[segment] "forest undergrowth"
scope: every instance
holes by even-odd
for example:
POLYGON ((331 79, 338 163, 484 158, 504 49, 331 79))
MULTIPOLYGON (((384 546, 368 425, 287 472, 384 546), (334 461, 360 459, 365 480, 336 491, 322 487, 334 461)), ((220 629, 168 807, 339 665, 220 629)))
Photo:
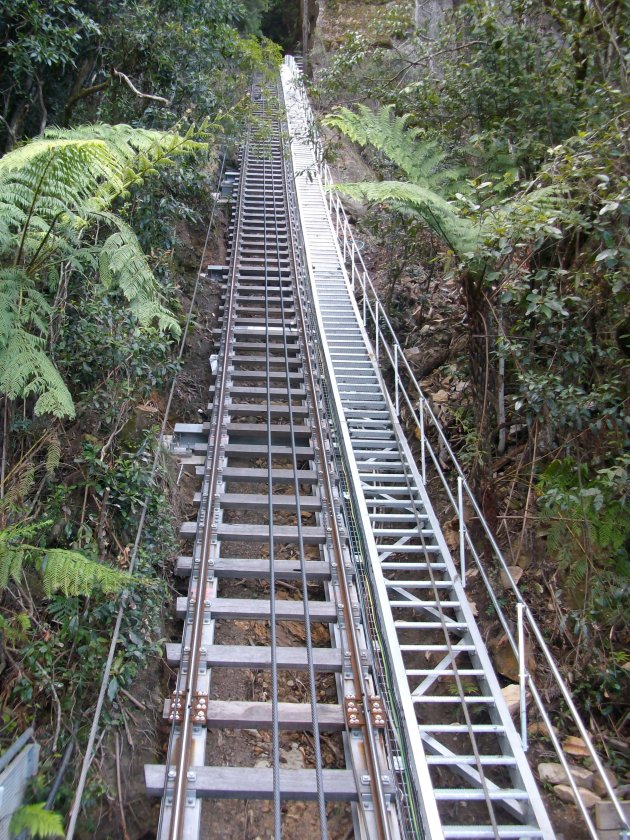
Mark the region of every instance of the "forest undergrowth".
MULTIPOLYGON (((327 156, 368 266, 418 379, 452 441, 520 587, 534 611, 591 732, 623 785, 630 769, 630 630, 627 607, 630 578, 628 496, 629 250, 628 117, 628 55, 624 50, 630 19, 624 4, 520 2, 344 2, 329 0, 322 4, 310 91, 322 121, 327 156)), ((491 607, 479 617, 491 641, 498 628, 491 607)), ((514 679, 512 671, 490 645, 499 671, 514 679)))
MULTIPOLYGON (((38 773, 31 782, 26 807, 15 816, 14 830, 28 829, 33 836, 62 836, 73 798, 121 599, 125 602, 119 640, 106 688, 100 731, 76 835, 96 838, 100 824, 117 836, 141 836, 152 820, 148 805, 133 805, 124 824, 123 803, 138 792, 132 780, 120 790, 120 767, 133 753, 150 761, 155 754, 163 685, 162 651, 173 560, 177 553, 178 492, 167 455, 159 449, 159 435, 173 378, 182 370, 178 351, 198 270, 224 149, 228 155, 249 114, 249 88, 253 72, 269 78, 278 66, 280 48, 260 36, 261 21, 269 2, 217 0, 135 4, 54 1, 50 3, 0 2, 0 91, 0 393, 0 753, 30 726, 41 748, 38 773), (43 808, 68 747, 75 750, 49 810, 43 808)), ((194 312, 189 335, 194 377, 200 363, 195 349, 208 355, 208 311, 194 312)), ((184 374, 176 387, 172 422, 189 399, 197 409, 202 388, 184 374)), ((212 257, 223 233, 220 226, 210 235, 208 257, 212 257)), ((213 290, 201 288, 198 301, 211 305, 213 290)))

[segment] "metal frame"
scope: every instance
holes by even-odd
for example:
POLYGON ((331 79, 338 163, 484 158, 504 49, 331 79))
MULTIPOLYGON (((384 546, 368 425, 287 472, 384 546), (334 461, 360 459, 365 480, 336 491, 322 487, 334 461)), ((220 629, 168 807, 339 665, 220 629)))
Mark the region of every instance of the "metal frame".
POLYGON ((289 159, 285 153, 281 102, 255 82, 251 93, 258 118, 269 125, 268 137, 245 139, 240 176, 236 177, 229 266, 221 273, 225 282, 223 316, 218 352, 213 358, 214 396, 209 423, 175 425, 176 451, 203 476, 197 521, 181 525, 181 536, 193 540, 192 558, 180 558, 180 569, 190 572, 188 597, 178 599, 177 611, 185 620, 182 644, 166 645, 167 662, 179 667, 175 692, 165 711, 173 725, 166 766, 147 766, 145 773, 149 792, 163 797, 158 837, 167 840, 199 836, 202 798, 272 799, 275 840, 282 836, 282 799, 316 800, 322 839, 328 837, 326 803, 343 800, 352 802, 357 837, 400 840, 382 734, 366 711, 358 725, 351 726, 347 708, 345 724, 341 710, 353 699, 359 712, 368 709, 375 695, 365 634, 356 617, 360 612, 342 521, 327 422, 320 410, 322 386, 304 291, 305 275, 289 159), (269 769, 204 767, 207 726, 248 727, 255 724, 272 731, 272 765, 269 769), (265 668, 271 672, 271 702, 255 703, 209 700, 213 666, 265 668), (271 639, 268 647, 215 645, 215 620, 240 618, 269 621, 271 639), (315 749, 315 770, 299 771, 280 769, 280 731, 288 728, 313 732, 315 749), (220 579, 233 565, 232 576, 267 577, 270 592, 259 599, 221 598, 220 579), (279 703, 278 670, 297 667, 308 673, 310 704, 279 703), (324 770, 320 747, 320 729, 344 730, 347 770, 324 770), (304 620, 305 647, 279 647, 276 631, 278 621, 304 620), (338 674, 339 704, 317 703, 316 673, 322 670, 338 674), (288 603, 276 598, 275 583, 279 577, 299 580, 302 601, 288 603), (245 541, 260 546, 260 560, 232 559, 229 543, 245 541), (331 626, 331 650, 313 647, 310 622, 321 622, 331 626), (328 593, 328 602, 309 601, 308 587, 315 565, 328 593), (265 525, 252 515, 251 524, 231 523, 225 515, 231 508, 261 513, 265 525), (265 484, 264 492, 228 493, 229 482, 237 481, 239 477, 252 484, 265 484), (289 565, 276 550, 290 542, 299 556, 289 565), (266 468, 238 467, 237 461, 251 462, 259 454, 266 462, 266 468), (280 524, 278 512, 295 511, 296 525, 280 524), (318 545, 318 561, 308 559, 307 546, 318 545), (276 484, 291 485, 292 495, 276 492, 276 484), (315 514, 316 526, 303 524, 303 514, 315 514), (309 492, 300 489, 308 478, 309 492))
MULTIPOLYGON (((322 179, 325 185, 330 185, 332 181, 329 170, 316 156, 318 140, 314 131, 309 106, 295 67, 288 58, 285 62, 282 75, 286 98, 288 102, 291 128, 293 133, 293 152, 298 173, 298 193, 303 211, 303 222, 308 249, 310 229, 312 242, 316 242, 314 252, 310 254, 310 264, 315 290, 314 295, 320 299, 320 323, 323 335, 327 337, 333 350, 346 342, 338 337, 343 334, 347 338, 352 335, 347 317, 343 322, 343 333, 337 333, 334 324, 334 311, 344 310, 338 303, 346 286, 348 293, 358 288, 362 296, 361 301, 362 315, 352 295, 352 307, 368 352, 372 352, 373 367, 376 375, 375 381, 366 375, 367 366, 360 367, 361 353, 354 349, 360 345, 355 344, 336 353, 336 360, 332 359, 330 352, 326 352, 328 363, 336 370, 341 383, 361 383, 365 385, 374 381, 378 382, 381 393, 385 392, 380 368, 384 367, 394 374, 393 401, 386 397, 386 404, 396 435, 397 442, 404 454, 405 472, 411 472, 423 501, 423 507, 430 520, 434 520, 424 489, 426 478, 426 459, 427 453, 444 486, 458 519, 460 540, 459 550, 460 574, 454 568, 450 568, 456 601, 446 602, 451 606, 456 603, 461 612, 466 613, 464 623, 471 629, 475 624, 464 595, 467 549, 479 570, 499 615, 504 630, 517 658, 519 667, 520 705, 519 711, 520 725, 520 741, 508 715, 505 730, 511 753, 515 756, 522 777, 526 779, 530 804, 537 813, 540 827, 536 836, 552 836, 552 831, 543 809, 524 756, 527 745, 527 729, 526 706, 528 689, 544 721, 549 726, 549 719, 536 687, 527 671, 525 656, 525 639, 528 632, 539 643, 555 679, 560 680, 562 693, 576 719, 576 727, 589 746, 596 768, 602 772, 602 767, 568 692, 562 681, 557 668, 542 638, 541 633, 509 574, 507 566, 472 494, 464 476, 430 406, 421 390, 405 357, 386 316, 383 312, 366 270, 359 250, 354 241, 348 221, 338 196, 331 192, 326 193, 326 210, 332 226, 341 242, 334 242, 327 259, 322 246, 321 207, 317 207, 313 196, 319 189, 323 205, 322 179), (515 637, 499 604, 477 550, 466 527, 464 515, 464 501, 465 497, 478 516, 495 553, 506 573, 517 598, 517 633, 515 637), (410 411, 420 431, 421 445, 421 477, 416 469, 404 435, 398 423, 402 399, 410 411), (427 435, 426 420, 438 434, 441 442, 452 460, 456 475, 456 491, 452 490, 441 467, 438 457, 427 435), (421 395, 418 405, 410 395, 407 381, 421 395), (370 323, 374 332, 374 345, 370 344, 365 332, 370 323), (345 266, 347 260, 350 267, 350 277, 346 274, 345 266), (328 298, 334 302, 333 306, 326 305, 328 298), (337 265, 334 259, 335 248, 338 256, 337 265), (326 289, 334 291, 326 297, 326 289), (325 322, 328 317, 328 333, 325 322)), ((502 724, 506 724, 504 704, 496 695, 499 689, 486 649, 479 645, 480 639, 475 632, 475 655, 481 658, 483 678, 486 683, 492 681, 492 703, 499 711, 502 724)), ((358 414, 369 414, 370 418, 384 416, 382 410, 371 413, 360 408, 348 408, 349 402, 337 392, 338 405, 342 414, 345 408, 347 421, 358 414)), ((592 837, 597 837, 592 821, 584 804, 579 797, 576 785, 571 774, 566 772, 592 837)), ((557 749, 562 766, 568 771, 568 764, 552 728, 549 736, 557 749)), ((380 423, 371 418, 369 428, 380 432, 381 444, 387 427, 387 421, 380 423)), ((447 568, 451 562, 450 555, 443 541, 438 538, 438 543, 442 543, 440 551, 447 568)), ((396 627, 392 630, 391 612, 385 619, 386 631, 391 638, 396 636, 396 627)), ((482 830, 476 835, 468 830, 461 836, 497 836, 497 825, 491 825, 492 833, 485 835, 482 830)), ((401 550, 411 537, 401 530, 396 547, 401 550)), ((426 746, 434 750, 437 746, 424 729, 423 737, 426 746)), ((435 672, 429 671, 422 685, 428 687, 428 680, 433 684, 436 680, 435 672)), ((602 773, 602 779, 614 803, 615 799, 607 777, 602 773)), ((408 622, 404 629, 411 629, 411 625, 423 625, 423 629, 428 629, 428 622, 408 622)), ((344 432, 346 445, 352 447, 351 435, 346 425, 344 432)), ((352 479, 365 489, 365 483, 356 472, 352 479)), ((391 512, 379 519, 395 517, 398 521, 404 517, 399 514, 391 512)), ((431 526, 439 538, 439 526, 436 521, 432 521, 431 526)), ((616 809, 623 823, 625 823, 620 806, 616 801, 616 809)), ((490 790, 487 798, 495 801, 496 791, 490 790)), ((455 755, 446 756, 455 766, 458 759, 455 755)), ((466 775, 465 764, 461 764, 458 769, 462 775, 466 775)), ((382 538, 384 529, 376 529, 377 539, 382 538)), ((418 749, 419 765, 423 766, 423 754, 418 749)), ((411 602, 415 597, 408 590, 405 595, 411 602)), ((516 836, 507 830, 499 836, 516 836)), ((537 832, 531 827, 527 831, 531 837, 537 832)), ((378 404, 371 395, 370 402, 372 406, 378 404)), ((366 511, 362 509, 361 513, 365 524, 366 511)), ((382 560, 386 554, 377 548, 382 560)), ((426 605, 420 605, 420 609, 428 612, 426 605)), ((380 497, 386 499, 388 494, 381 492, 380 497)), ((381 606, 388 601, 386 595, 382 600, 381 606)), ((375 469, 374 476, 378 475, 380 469, 375 469)), ((418 520, 419 531, 424 530, 418 520)), ((451 588, 447 580, 442 582, 447 584, 447 588, 451 588)), ((429 830, 435 830, 435 826, 431 825, 429 830)), ((378 569, 374 572, 378 579, 378 569)), ((405 589, 398 587, 399 593, 405 589)), ((398 621, 397 628, 402 626, 398 621)), ((449 836, 457 836, 449 832, 449 836)))

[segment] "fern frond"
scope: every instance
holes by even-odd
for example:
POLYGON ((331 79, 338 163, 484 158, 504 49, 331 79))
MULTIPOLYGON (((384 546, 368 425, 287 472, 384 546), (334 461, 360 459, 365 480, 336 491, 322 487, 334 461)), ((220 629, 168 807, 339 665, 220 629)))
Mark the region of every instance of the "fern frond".
POLYGON ((49 413, 57 417, 75 417, 75 410, 72 398, 61 376, 45 351, 43 339, 14 326, 4 346, 0 346, 0 390, 12 399, 19 397, 27 397, 32 394, 38 395, 34 410, 36 416, 49 413))
POLYGON ((68 389, 45 351, 52 309, 36 281, 43 268, 64 260, 78 270, 95 257, 85 245, 85 229, 97 219, 116 231, 106 240, 101 253, 100 267, 103 283, 119 287, 135 315, 144 326, 156 320, 160 329, 178 333, 180 328, 163 303, 156 280, 132 230, 115 215, 107 212, 115 198, 126 193, 129 187, 182 154, 188 154, 204 146, 194 141, 190 131, 183 137, 173 133, 131 128, 127 125, 95 125, 70 130, 53 129, 0 158, 0 255, 16 266, 0 270, 0 390, 10 398, 36 396, 35 414, 50 413, 58 417, 74 416, 74 409, 68 389))
POLYGON ((46 838, 63 837, 65 833, 63 820, 60 814, 46 809, 46 802, 24 805, 14 812, 10 824, 9 832, 12 836, 19 837, 24 831, 34 838, 46 838))
POLYGON ((452 169, 447 169, 444 164, 448 156, 435 141, 422 140, 422 129, 408 127, 410 116, 395 117, 392 105, 386 105, 377 112, 373 112, 366 105, 358 104, 356 112, 344 107, 335 110, 324 119, 324 123, 329 127, 338 129, 351 140, 364 147, 369 145, 381 152, 407 175, 413 183, 435 190, 443 190, 446 185, 459 177, 459 171, 452 169))
POLYGON ((20 476, 17 483, 18 485, 18 491, 21 498, 24 499, 33 486, 35 478, 35 470, 32 464, 29 464, 20 476))
POLYGON ((54 436, 49 439, 47 446, 46 459, 46 473, 50 476, 56 471, 59 466, 61 459, 61 444, 58 437, 54 436))
POLYGON ((118 286, 131 305, 132 310, 140 322, 146 325, 157 319, 160 329, 170 331, 176 335, 180 332, 179 325, 161 302, 158 285, 145 256, 141 249, 135 234, 125 223, 109 214, 99 214, 115 224, 118 229, 116 233, 110 235, 102 245, 99 255, 99 268, 101 280, 105 287, 118 286))
POLYGON ((130 577, 124 572, 91 560, 79 552, 65 549, 46 549, 43 567, 43 578, 44 592, 48 598, 55 592, 62 591, 66 596, 89 595, 98 590, 107 594, 121 592, 130 582, 130 577))
POLYGON ((469 220, 459 215, 449 202, 430 189, 406 182, 383 181, 374 182, 336 185, 336 189, 352 197, 389 204, 397 209, 410 211, 423 219, 429 227, 437 233, 455 253, 462 254, 473 251, 476 247, 478 236, 476 229, 469 220))
POLYGON ((0 543, 0 590, 4 589, 12 578, 17 584, 21 576, 25 555, 23 550, 10 547, 4 543, 0 543))

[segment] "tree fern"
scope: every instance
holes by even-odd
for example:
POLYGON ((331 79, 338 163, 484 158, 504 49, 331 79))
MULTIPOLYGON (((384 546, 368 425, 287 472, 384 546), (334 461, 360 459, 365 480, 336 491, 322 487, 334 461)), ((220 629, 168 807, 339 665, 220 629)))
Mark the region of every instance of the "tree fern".
POLYGON ((393 181, 382 181, 339 185, 338 189, 348 195, 359 198, 364 197, 367 201, 387 203, 398 210, 411 212, 423 218, 430 227, 457 253, 465 253, 475 249, 478 235, 471 221, 458 214, 452 205, 437 193, 430 189, 413 183, 393 181))
POLYGON ((324 120, 325 124, 339 130, 354 142, 362 146, 369 145, 381 152, 391 161, 404 172, 412 183, 444 193, 448 184, 457 179, 460 174, 458 170, 443 166, 448 156, 435 141, 422 140, 422 129, 408 126, 410 115, 399 117, 394 116, 392 104, 385 106, 378 112, 371 111, 366 105, 358 104, 356 112, 346 108, 338 108, 324 120))
POLYGON ((474 219, 463 215, 449 199, 453 189, 449 187, 460 172, 442 167, 447 157, 435 142, 423 140, 421 129, 408 127, 409 117, 394 117, 392 106, 386 106, 376 113, 363 105, 358 105, 355 112, 343 107, 338 109, 324 119, 325 124, 339 130, 352 140, 363 146, 369 145, 382 152, 408 177, 409 181, 384 181, 336 185, 335 189, 348 195, 390 205, 400 212, 412 214, 421 218, 454 252, 463 257, 477 259, 484 239, 493 237, 498 230, 509 226, 515 230, 533 219, 551 223, 555 214, 566 213, 566 198, 556 186, 542 186, 526 189, 516 196, 497 204, 486 212, 480 208, 474 219))
POLYGON ((162 302, 157 281, 132 229, 110 210, 113 201, 160 167, 202 146, 191 138, 192 130, 183 137, 175 134, 120 126, 96 125, 70 130, 54 129, 0 158, 0 390, 10 398, 35 396, 35 414, 52 414, 59 417, 75 416, 71 395, 46 350, 52 312, 42 288, 49 283, 52 267, 64 260, 69 266, 83 269, 93 263, 93 253, 98 253, 99 279, 109 287, 119 288, 142 326, 157 320, 158 328, 177 333, 179 327, 162 302), (90 241, 87 232, 106 231, 90 241))

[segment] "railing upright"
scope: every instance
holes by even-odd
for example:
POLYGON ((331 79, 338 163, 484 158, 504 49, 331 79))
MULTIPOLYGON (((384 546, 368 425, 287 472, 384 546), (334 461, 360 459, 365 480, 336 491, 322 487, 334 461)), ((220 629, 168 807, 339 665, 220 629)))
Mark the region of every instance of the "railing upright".
POLYGON ((569 783, 592 838, 598 837, 593 822, 579 793, 565 754, 554 730, 545 704, 527 668, 525 639, 527 631, 536 643, 580 735, 584 741, 595 769, 625 831, 629 830, 628 823, 599 757, 537 622, 528 607, 511 574, 502 552, 467 481, 461 466, 398 341, 390 320, 380 304, 378 295, 370 278, 339 196, 330 189, 334 183, 330 169, 321 156, 318 160, 318 171, 325 188, 325 199, 338 239, 342 244, 344 261, 350 261, 350 286, 354 294, 359 285, 363 299, 361 307, 364 327, 368 330, 368 313, 374 324, 377 361, 385 353, 394 368, 395 407, 396 417, 400 416, 400 398, 404 399, 420 437, 420 461, 422 482, 427 484, 427 453, 455 514, 459 517, 460 566, 463 585, 466 578, 466 553, 468 549, 487 591, 498 618, 519 665, 519 702, 521 733, 524 748, 527 749, 527 699, 528 693, 548 731, 548 736, 567 775, 569 783), (486 541, 515 598, 517 625, 516 636, 504 609, 498 599, 486 564, 472 539, 465 521, 465 503, 470 506, 471 515, 477 518, 486 541), (458 485, 453 489, 442 465, 447 460, 458 485), (439 455, 429 439, 428 428, 439 440, 439 455), (374 301, 374 310, 369 299, 370 295, 374 301), (401 364, 405 379, 399 370, 401 364))

